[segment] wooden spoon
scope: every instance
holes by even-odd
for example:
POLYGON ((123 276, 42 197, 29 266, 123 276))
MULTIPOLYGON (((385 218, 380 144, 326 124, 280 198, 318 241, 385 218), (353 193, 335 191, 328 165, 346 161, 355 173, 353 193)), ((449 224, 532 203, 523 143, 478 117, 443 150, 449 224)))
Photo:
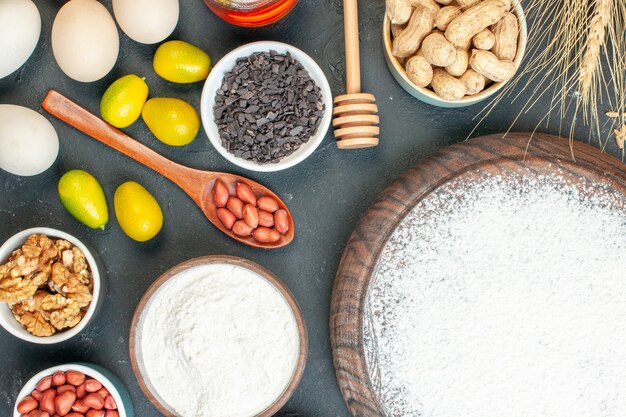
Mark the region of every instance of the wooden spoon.
POLYGON ((346 65, 346 94, 334 98, 333 120, 334 134, 337 139, 337 146, 341 149, 354 149, 378 146, 379 123, 378 110, 374 95, 367 93, 361 93, 360 66, 359 40, 358 29, 358 13, 357 0, 344 0, 344 22, 346 65))
POLYGON ((54 90, 50 90, 43 102, 42 106, 46 111, 84 133, 152 169, 169 179, 186 192, 200 208, 208 219, 219 229, 232 238, 253 247, 270 249, 282 247, 291 243, 294 237, 294 227, 293 218, 289 210, 282 200, 269 189, 253 181, 243 177, 227 173, 203 171, 186 167, 171 161, 133 139, 54 90), (278 201, 280 208, 288 211, 289 229, 277 242, 269 244, 259 243, 251 237, 241 237, 236 235, 230 230, 223 226, 216 213, 217 208, 213 201, 212 190, 216 179, 222 180, 229 188, 231 195, 235 195, 235 187, 238 182, 242 182, 250 186, 257 197, 266 196, 272 197, 278 201))

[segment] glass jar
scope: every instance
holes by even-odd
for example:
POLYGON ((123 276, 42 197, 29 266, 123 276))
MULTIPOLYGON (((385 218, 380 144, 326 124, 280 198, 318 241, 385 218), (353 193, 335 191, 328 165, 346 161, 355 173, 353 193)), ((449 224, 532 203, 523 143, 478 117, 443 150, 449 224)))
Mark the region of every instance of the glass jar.
POLYGON ((297 4, 299 0, 204 0, 207 6, 218 16, 224 20, 232 24, 245 27, 257 27, 267 25, 275 22, 281 19, 289 13, 297 4))

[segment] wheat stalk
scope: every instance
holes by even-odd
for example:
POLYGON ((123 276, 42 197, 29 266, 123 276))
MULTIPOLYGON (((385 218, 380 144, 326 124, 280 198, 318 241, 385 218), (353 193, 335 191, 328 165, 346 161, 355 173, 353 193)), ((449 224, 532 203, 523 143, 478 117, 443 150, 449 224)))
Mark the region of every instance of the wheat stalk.
POLYGON ((559 133, 564 120, 571 117, 570 141, 577 131, 576 121, 580 115, 584 125, 589 128, 589 137, 597 137, 603 149, 607 141, 601 135, 603 124, 624 125, 625 121, 626 91, 626 0, 527 0, 522 2, 527 15, 532 22, 529 29, 529 41, 523 69, 479 115, 484 120, 498 104, 510 96, 512 104, 528 93, 529 98, 522 104, 521 109, 511 128, 521 116, 531 110, 543 97, 551 95, 548 112, 540 120, 537 127, 551 120, 551 115, 556 111, 559 118, 559 133), (612 119, 603 116, 607 110, 619 113, 621 117, 612 119))

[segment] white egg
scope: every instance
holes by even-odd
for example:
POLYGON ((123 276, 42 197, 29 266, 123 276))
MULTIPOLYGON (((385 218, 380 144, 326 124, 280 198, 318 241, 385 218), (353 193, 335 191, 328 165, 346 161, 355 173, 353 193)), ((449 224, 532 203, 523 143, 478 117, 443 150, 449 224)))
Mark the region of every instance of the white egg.
POLYGON ((34 3, 30 0, 0 0, 0 79, 12 73, 24 64, 31 55, 35 48, 39 40, 41 29, 41 18, 38 10, 34 3))
POLYGON ((52 124, 40 114, 26 107, 8 104, 0 104, 0 168, 16 175, 25 176, 37 175, 46 170, 53 164, 57 157, 59 149, 58 136, 52 124))
POLYGON ((98 80, 105 76, 114 67, 119 51, 119 35, 114 20, 106 8, 96 0, 71 0, 60 9, 55 18, 52 29, 51 43, 55 59, 65 74, 78 81, 85 82, 90 82, 98 80))
POLYGON ((174 30, 177 24, 179 16, 179 0, 113 0, 112 4, 115 17, 118 23, 127 36, 139 43, 148 44, 158 43, 168 37, 174 30))

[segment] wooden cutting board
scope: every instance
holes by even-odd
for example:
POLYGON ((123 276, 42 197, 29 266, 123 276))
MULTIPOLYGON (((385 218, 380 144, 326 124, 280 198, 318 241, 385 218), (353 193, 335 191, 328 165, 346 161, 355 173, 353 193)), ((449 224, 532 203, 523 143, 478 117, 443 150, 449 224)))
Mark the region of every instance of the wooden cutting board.
POLYGON ((350 239, 344 252, 334 284, 330 316, 331 341, 334 364, 339 385, 350 412, 356 417, 380 417, 385 416, 370 382, 363 350, 363 318, 365 295, 382 249, 398 225, 420 200, 431 193, 436 193, 438 188, 460 176, 479 176, 487 174, 506 176, 521 169, 537 175, 554 173, 559 170, 599 183, 605 184, 626 197, 626 165, 617 159, 602 153, 594 147, 578 142, 574 143, 573 154, 567 139, 538 133, 530 140, 530 133, 510 133, 504 140, 501 134, 477 138, 443 149, 403 175, 385 190, 379 199, 362 218, 350 239))

